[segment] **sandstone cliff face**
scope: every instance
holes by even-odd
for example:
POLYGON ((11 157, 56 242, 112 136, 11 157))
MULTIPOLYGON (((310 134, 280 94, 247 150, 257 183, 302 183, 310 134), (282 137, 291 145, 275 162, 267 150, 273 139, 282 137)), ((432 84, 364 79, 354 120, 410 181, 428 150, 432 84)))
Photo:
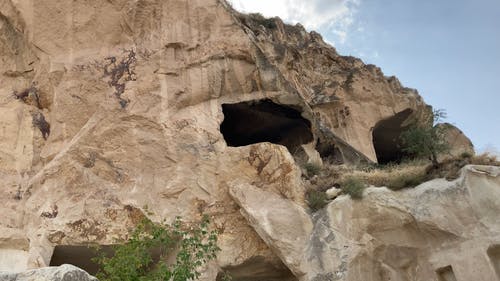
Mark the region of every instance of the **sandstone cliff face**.
MULTIPOLYGON (((0 270, 49 266, 55 247, 61 245, 109 244, 120 238, 143 217, 146 207, 155 220, 180 216, 193 223, 208 213, 220 232, 221 253, 216 263, 203 278, 214 280, 219 268, 231 269, 239 278, 292 279, 305 273, 296 253, 305 240, 290 249, 295 255, 289 255, 240 213, 241 202, 230 196, 229 189, 236 186, 256 188, 286 199, 297 208, 304 208, 304 189, 300 169, 292 155, 303 153, 308 161, 374 161, 398 150, 393 138, 373 140, 390 132, 398 132, 412 120, 424 120, 430 110, 415 91, 402 87, 396 78, 386 78, 377 67, 363 64, 359 59, 340 56, 315 33, 308 33, 299 26, 288 26, 277 20, 263 24, 257 19, 237 13, 224 2, 215 0, 115 0, 111 1, 1 0, 0 5, 0 168, 0 270), (242 143, 242 135, 252 143, 242 143), (377 149, 375 143, 388 143, 377 149)), ((302 222, 309 228, 305 211, 301 211, 302 222)))
POLYGON ((295 26, 285 25, 279 18, 266 20, 268 25, 262 25, 262 18, 240 15, 245 30, 273 65, 277 67, 289 86, 303 99, 312 112, 318 127, 319 147, 320 152, 327 154, 328 147, 334 144, 347 143, 370 160, 377 161, 377 157, 373 143, 373 131, 381 121, 394 118, 399 114, 406 115, 393 126, 396 131, 412 120, 424 120, 429 112, 416 90, 403 87, 396 77, 385 77, 379 67, 372 65, 365 65, 360 59, 338 55, 334 48, 326 44, 318 33, 312 32, 308 34, 300 24, 295 26), (338 138, 337 142, 331 139, 332 132, 338 138))

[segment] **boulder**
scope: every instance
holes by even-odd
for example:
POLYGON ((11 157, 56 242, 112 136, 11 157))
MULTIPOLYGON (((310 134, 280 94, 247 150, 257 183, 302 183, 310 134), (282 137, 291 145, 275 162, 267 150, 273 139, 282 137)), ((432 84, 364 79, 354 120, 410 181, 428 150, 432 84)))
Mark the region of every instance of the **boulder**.
POLYGON ((463 155, 474 155, 475 153, 474 147, 471 141, 460 129, 453 125, 448 123, 443 123, 436 125, 444 132, 444 138, 449 145, 449 151, 439 156, 440 160, 452 157, 459 157, 463 155))
POLYGON ((307 268, 302 268, 304 257, 304 249, 313 227, 312 222, 308 214, 302 207, 287 200, 283 200, 280 196, 274 193, 268 192, 247 184, 233 184, 230 189, 230 194, 240 207, 243 215, 259 235, 275 252, 282 260, 287 267, 298 277, 302 276, 307 273, 307 268))
POLYGON ((98 279, 88 274, 88 273, 81 269, 72 265, 66 264, 56 267, 48 267, 25 271, 25 272, 14 273, 10 273, 0 272, 0 281, 98 281, 98 279))
POLYGON ((326 192, 327 198, 331 200, 337 197, 342 193, 342 189, 334 187, 329 189, 326 192))

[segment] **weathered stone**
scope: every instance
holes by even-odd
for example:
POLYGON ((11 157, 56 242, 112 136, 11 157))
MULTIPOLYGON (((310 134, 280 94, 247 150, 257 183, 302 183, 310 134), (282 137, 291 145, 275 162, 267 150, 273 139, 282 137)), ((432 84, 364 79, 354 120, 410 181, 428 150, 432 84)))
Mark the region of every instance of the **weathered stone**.
POLYGON ((470 139, 459 129, 453 125, 448 123, 445 123, 436 125, 443 129, 445 141, 449 144, 449 151, 440 156, 439 158, 442 159, 453 157, 459 157, 462 155, 466 154, 470 155, 474 155, 475 153, 474 147, 470 139))
POLYGON ((98 281, 98 279, 90 275, 81 269, 77 267, 67 264, 56 267, 49 267, 31 270, 23 272, 17 273, 8 273, 0 272, 0 281, 98 281))
POLYGON ((342 189, 336 188, 335 187, 328 189, 326 192, 327 198, 329 199, 333 199, 337 197, 342 193, 342 189))
POLYGON ((235 184, 230 187, 230 194, 241 208, 243 215, 264 241, 270 246, 297 277, 303 276, 307 272, 307 268, 302 267, 304 258, 304 250, 307 240, 312 230, 312 222, 309 216, 302 207, 288 200, 284 200, 276 194, 262 190, 247 184, 235 184))
POLYGON ((21 230, 9 228, 0 228, 0 271, 4 271, 9 270, 13 271, 26 269, 28 263, 29 251, 29 247, 30 243, 26 235, 21 230))
POLYGON ((451 182, 441 179, 430 181, 412 189, 396 192, 383 188, 370 188, 366 190, 363 200, 352 201, 348 196, 342 196, 312 217, 314 225, 311 230, 310 222, 304 211, 286 200, 251 187, 234 186, 231 191, 249 222, 275 252, 289 254, 282 260, 302 280, 381 280, 436 280, 442 269, 452 266, 447 274, 456 276, 456 280, 472 280, 479 277, 483 280, 495 280, 495 270, 489 264, 498 262, 498 257, 492 253, 500 243, 500 226, 498 219, 500 208, 500 167, 467 166, 459 179, 451 182))

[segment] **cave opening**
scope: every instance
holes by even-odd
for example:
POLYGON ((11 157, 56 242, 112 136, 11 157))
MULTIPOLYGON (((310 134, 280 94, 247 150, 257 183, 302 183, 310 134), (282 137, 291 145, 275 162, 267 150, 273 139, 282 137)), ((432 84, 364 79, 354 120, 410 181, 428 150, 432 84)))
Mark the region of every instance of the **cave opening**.
MULTIPOLYGON (((71 264, 84 270, 90 274, 95 276, 100 268, 98 264, 93 261, 93 259, 103 254, 107 257, 112 257, 114 254, 114 245, 99 245, 98 249, 92 246, 80 245, 57 245, 54 249, 49 266, 59 266, 65 264, 71 264)), ((161 259, 162 253, 161 249, 157 248, 149 249, 152 260, 152 264, 156 264, 161 259)))
POLYGON ((500 278, 500 245, 493 245, 492 247, 491 245, 487 251, 487 253, 488 255, 499 280, 500 278))
POLYGON ((332 165, 339 165, 344 163, 345 162, 343 153, 342 153, 341 149, 337 145, 333 144, 330 142, 324 142, 320 139, 317 143, 315 148, 321 156, 322 160, 324 163, 328 163, 332 165))
POLYGON ((400 112, 389 118, 379 121, 374 128, 372 134, 374 147, 378 163, 381 164, 387 164, 393 162, 398 163, 408 155, 402 150, 401 134, 409 127, 404 125, 405 122, 412 113, 412 109, 407 109, 400 112))
POLYGON ((457 281, 455 274, 451 265, 443 268, 438 269, 436 272, 438 276, 438 280, 441 281, 457 281))
POLYGON ((50 266, 59 266, 65 264, 70 264, 78 267, 84 270, 90 274, 94 275, 98 272, 99 268, 98 264, 93 262, 93 258, 97 257, 102 251, 106 256, 111 256, 113 252, 113 246, 100 246, 100 249, 98 250, 88 246, 66 245, 59 245, 55 247, 50 263, 50 266))
POLYGON ((228 146, 237 147, 264 142, 269 142, 286 146, 292 154, 303 144, 310 143, 313 139, 313 135, 311 131, 311 122, 301 116, 301 112, 293 108, 277 104, 267 99, 254 101, 231 104, 223 104, 222 108, 224 116, 224 120, 221 125, 220 129, 228 146))
POLYGON ((222 281, 226 280, 225 276, 229 276, 232 281, 258 281, 262 280, 273 281, 297 281, 297 278, 293 274, 281 261, 277 262, 276 261, 272 262, 268 261, 263 257, 254 257, 240 265, 223 268, 223 272, 220 272, 217 276, 216 281, 222 281))

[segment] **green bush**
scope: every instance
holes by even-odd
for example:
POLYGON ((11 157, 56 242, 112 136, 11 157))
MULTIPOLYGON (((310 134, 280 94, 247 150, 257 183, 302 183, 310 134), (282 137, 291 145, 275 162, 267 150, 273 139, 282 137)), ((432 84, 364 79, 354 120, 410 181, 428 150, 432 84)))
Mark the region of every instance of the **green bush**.
POLYGON ((350 195, 352 199, 361 199, 363 196, 363 192, 365 188, 365 185, 362 180, 356 177, 350 177, 346 179, 342 185, 342 188, 343 192, 350 195))
POLYGON ((323 208, 328 202, 327 196, 325 192, 323 192, 315 190, 311 190, 306 194, 306 198, 308 205, 314 212, 319 210, 323 208))
MULTIPOLYGON (((438 165, 438 154, 449 151, 449 145, 446 140, 445 132, 445 128, 438 126, 428 126, 415 124, 401 134, 401 140, 403 144, 403 151, 416 158, 426 158, 432 161, 432 163, 436 168, 438 165)), ((433 113, 434 119, 434 123, 436 123, 445 118, 446 118, 446 114, 444 110, 435 110, 433 113)))
POLYGON ((137 226, 126 243, 114 246, 114 255, 110 257, 100 253, 94 260, 100 267, 97 277, 101 281, 147 281, 151 280, 160 281, 184 281, 197 279, 200 275, 198 268, 216 257, 216 253, 220 250, 216 245, 217 239, 217 232, 208 230, 209 221, 205 216, 200 225, 187 231, 178 217, 172 225, 154 223, 146 219, 137 226), (167 264, 167 257, 174 252, 177 253, 175 262, 167 264), (153 250, 161 252, 159 260, 154 260, 152 254, 153 250))

